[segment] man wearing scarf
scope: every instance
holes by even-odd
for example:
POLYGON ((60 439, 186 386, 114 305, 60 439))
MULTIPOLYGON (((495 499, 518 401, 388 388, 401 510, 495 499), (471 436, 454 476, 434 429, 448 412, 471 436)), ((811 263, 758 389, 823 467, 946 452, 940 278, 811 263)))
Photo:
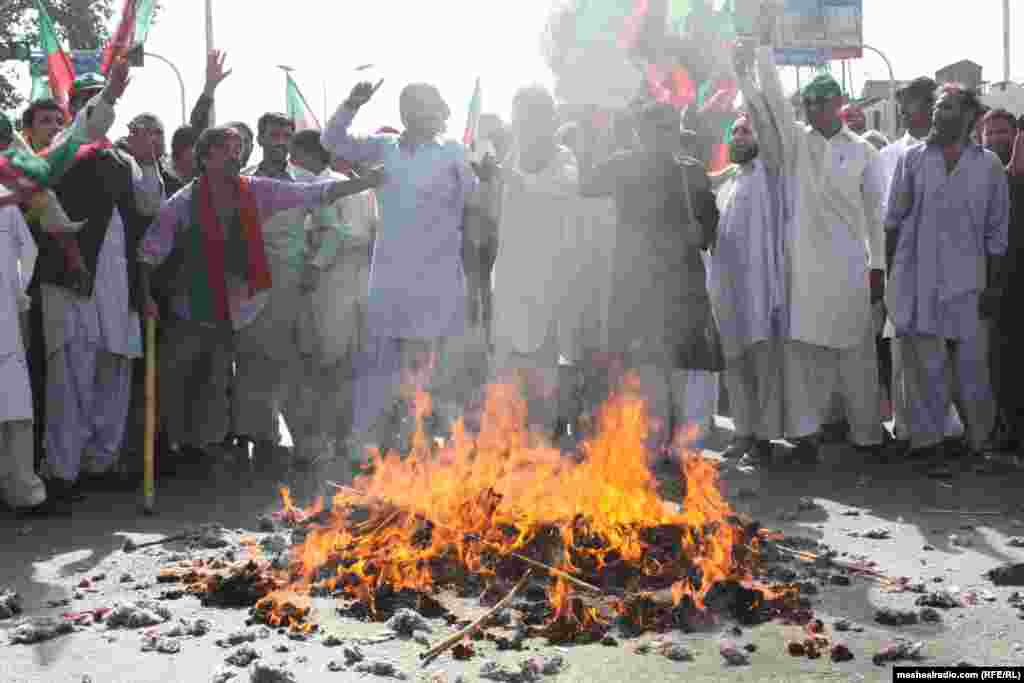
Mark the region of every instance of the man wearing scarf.
POLYGON ((944 85, 936 102, 931 132, 924 143, 911 148, 899 159, 892 183, 886 221, 886 245, 891 275, 886 301, 895 332, 895 344, 899 350, 905 406, 903 419, 913 455, 930 465, 945 456, 943 444, 948 406, 954 401, 965 424, 968 450, 976 454, 987 447, 995 419, 995 405, 989 367, 989 326, 998 309, 1003 257, 1008 245, 1009 200, 1005 166, 995 154, 969 141, 981 106, 974 92, 955 85, 944 85))
POLYGON ((583 197, 614 196, 618 221, 609 309, 609 348, 637 380, 650 417, 648 450, 655 455, 673 454, 673 436, 690 428, 705 429, 710 426, 717 397, 717 373, 723 369, 721 349, 707 291, 703 254, 714 242, 720 216, 702 163, 681 153, 681 116, 675 108, 666 104, 647 103, 636 117, 640 146, 615 155, 587 171, 579 186, 583 197))
MULTIPOLYGON (((443 352, 446 339, 466 334, 466 287, 460 258, 464 215, 467 203, 478 189, 477 172, 484 190, 493 194, 496 169, 492 161, 471 167, 461 143, 441 139, 451 112, 436 87, 423 83, 405 86, 398 101, 405 130, 400 136, 384 135, 357 138, 349 130, 357 111, 374 95, 375 87, 369 83, 360 83, 332 117, 322 136, 323 146, 335 156, 354 163, 382 164, 389 180, 377 190, 381 220, 374 247, 367 306, 367 326, 372 345, 358 393, 349 455, 360 458, 367 446, 377 445, 372 433, 379 419, 391 407, 395 391, 405 379, 423 379, 443 352)), ((442 422, 456 418, 452 404, 451 395, 438 392, 435 415, 442 422)), ((433 373, 430 383, 434 389, 452 390, 449 364, 441 362, 443 373, 433 373)), ((495 206, 492 194, 484 206, 495 206)))
POLYGON ((723 457, 746 457, 752 461, 766 461, 771 455, 771 440, 784 437, 781 365, 781 346, 778 335, 782 312, 784 280, 778 226, 780 149, 759 146, 755 133, 755 119, 767 113, 762 101, 755 93, 746 98, 749 111, 733 123, 730 156, 733 166, 716 194, 721 217, 717 242, 710 259, 709 292, 720 332, 726 361, 724 377, 735 425, 735 438, 723 457))
POLYGON ((764 146, 768 141, 781 152, 780 174, 784 198, 781 214, 786 304, 782 332, 786 437, 798 443, 795 455, 800 460, 817 461, 818 438, 834 393, 838 393, 844 401, 854 446, 865 455, 877 455, 883 439, 872 305, 881 301, 884 289, 884 256, 879 204, 884 194, 876 149, 846 127, 838 114, 844 102, 839 84, 828 74, 819 75, 801 92, 810 125, 797 125, 792 105, 784 95, 770 45, 759 48, 756 57, 760 90, 752 83, 750 46, 742 45, 737 52, 737 69, 745 92, 759 93, 770 116, 758 121, 758 138, 764 146))
MULTIPOLYGON (((158 314, 150 292, 151 271, 168 257, 177 242, 183 249, 184 264, 175 288, 171 319, 164 324, 166 339, 161 356, 160 406, 169 443, 192 443, 192 425, 202 421, 192 410, 189 387, 205 378, 198 376, 199 361, 205 352, 220 356, 259 319, 270 300, 274 284, 267 227, 275 214, 291 209, 312 210, 373 186, 380 179, 372 173, 356 181, 335 180, 308 184, 239 175, 242 138, 234 128, 225 126, 206 129, 196 144, 196 159, 201 176, 165 204, 140 245, 140 285, 147 300, 146 315, 158 314)), ((305 226, 298 225, 301 238, 305 226)))

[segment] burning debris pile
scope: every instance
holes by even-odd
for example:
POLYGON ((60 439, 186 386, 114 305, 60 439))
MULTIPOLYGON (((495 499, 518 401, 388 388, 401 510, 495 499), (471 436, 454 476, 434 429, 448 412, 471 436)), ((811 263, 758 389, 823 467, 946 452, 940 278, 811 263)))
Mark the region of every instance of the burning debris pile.
POLYGON ((614 397, 602 410, 597 438, 582 445, 578 458, 568 458, 526 431, 526 407, 509 386, 492 387, 476 438, 457 425, 449 445, 436 448, 423 432, 423 418, 430 413, 430 398, 420 394, 414 402, 417 429, 410 454, 372 454, 367 473, 350 488, 339 486, 329 506, 297 509, 284 489, 281 520, 306 532, 284 565, 252 544, 249 558, 233 563, 195 563, 165 569, 160 580, 182 582, 207 605, 252 605, 253 621, 308 630, 311 598, 336 597, 342 614, 383 621, 405 606, 431 617, 446 616, 457 622, 432 596, 445 587, 464 597, 478 596, 484 605, 510 606, 522 614, 523 627, 555 643, 600 641, 614 624, 627 633, 693 627, 723 610, 750 624, 770 618, 793 594, 771 596, 751 587, 760 548, 759 525, 736 517, 721 493, 715 464, 697 455, 687 455, 680 466, 686 494, 680 507, 662 500, 645 451, 646 417, 642 400, 626 395, 614 397))

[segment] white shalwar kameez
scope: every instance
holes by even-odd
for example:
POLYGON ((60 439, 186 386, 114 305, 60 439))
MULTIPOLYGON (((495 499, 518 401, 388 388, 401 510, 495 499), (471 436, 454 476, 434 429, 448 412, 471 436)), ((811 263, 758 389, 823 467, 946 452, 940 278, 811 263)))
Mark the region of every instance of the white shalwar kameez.
POLYGON ((37 506, 46 500, 46 491, 43 483, 34 473, 33 404, 19 312, 28 306, 27 288, 33 272, 37 253, 36 245, 19 209, 13 206, 0 209, 0 320, 4 321, 0 329, 0 383, 4 387, 0 404, 0 500, 15 508, 37 506))
MULTIPOLYGON (((788 319, 784 325, 784 394, 787 436, 797 438, 817 434, 825 421, 831 397, 836 391, 844 398, 853 444, 865 446, 880 444, 882 435, 876 349, 869 293, 869 269, 884 269, 884 237, 879 213, 883 190, 877 149, 845 127, 829 140, 811 127, 796 123, 793 107, 784 95, 771 48, 759 48, 757 61, 763 101, 770 114, 771 125, 762 125, 758 132, 759 139, 776 136, 782 149, 783 217, 782 221, 788 319)), ((744 84, 745 92, 755 92, 749 82, 744 84)))

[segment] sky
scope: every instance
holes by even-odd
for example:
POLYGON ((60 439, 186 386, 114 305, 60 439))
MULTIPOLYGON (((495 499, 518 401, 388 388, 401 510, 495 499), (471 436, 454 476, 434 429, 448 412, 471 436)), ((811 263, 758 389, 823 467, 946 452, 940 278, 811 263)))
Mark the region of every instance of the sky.
MULTIPOLYGON (((291 0, 285 3, 266 3, 249 0, 213 0, 215 46, 227 51, 232 74, 217 91, 217 120, 241 119, 254 124, 261 112, 284 109, 285 77, 275 65, 293 66, 295 78, 321 123, 326 109, 332 113, 357 81, 384 79, 382 88, 356 119, 356 128, 367 132, 383 125, 400 126, 396 99, 403 84, 424 79, 438 85, 453 111, 449 133, 461 138, 475 79, 481 77, 484 111, 494 111, 507 120, 514 91, 533 82, 551 86, 555 82, 540 53, 540 34, 554 0, 431 0, 378 0, 364 3, 291 0), (355 66, 372 63, 376 67, 358 74, 355 66)), ((983 65, 985 80, 1002 81, 1002 0, 972 0, 969 12, 958 2, 956 11, 943 11, 935 0, 864 0, 864 40, 887 55, 898 79, 910 79, 964 58, 983 65)), ((203 88, 205 61, 204 0, 166 0, 145 48, 170 60, 180 68, 186 87, 186 107, 188 111, 203 88)), ((126 133, 125 123, 136 113, 151 110, 162 117, 169 132, 182 122, 178 85, 169 66, 148 58, 145 67, 133 71, 133 80, 120 104, 112 138, 126 133)), ((1024 6, 1012 7, 1011 30, 1018 48, 1012 55, 1011 81, 1024 81, 1024 6)), ((867 78, 888 78, 887 68, 881 58, 868 53, 853 66, 856 93, 867 78)))

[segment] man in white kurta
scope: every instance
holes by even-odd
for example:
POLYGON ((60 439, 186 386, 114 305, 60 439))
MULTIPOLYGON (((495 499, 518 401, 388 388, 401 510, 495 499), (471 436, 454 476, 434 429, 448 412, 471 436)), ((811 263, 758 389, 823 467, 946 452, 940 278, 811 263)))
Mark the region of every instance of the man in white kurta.
POLYGON ((709 293, 721 337, 726 363, 724 377, 735 425, 735 439, 725 453, 726 457, 748 456, 753 460, 767 459, 771 453, 771 441, 784 435, 781 366, 782 357, 778 334, 783 302, 783 277, 777 219, 779 205, 778 166, 779 149, 760 149, 755 138, 753 119, 765 113, 761 102, 755 99, 747 103, 750 113, 739 118, 733 126, 730 153, 733 164, 724 183, 718 188, 717 199, 721 216, 717 243, 711 255, 709 267, 709 293))
MULTIPOLYGON (((29 300, 26 291, 33 272, 36 256, 36 246, 18 206, 0 207, 0 320, 4 321, 0 329, 0 381, 4 388, 0 402, 0 499, 13 509, 36 508, 46 502, 46 488, 34 471, 33 413, 32 398, 19 314, 28 307, 29 300)), ((0 194, 7 194, 7 190, 0 188, 0 194)))
MULTIPOLYGON (((350 415, 353 389, 353 362, 359 349, 361 327, 360 318, 368 278, 370 226, 366 207, 373 202, 371 192, 347 197, 309 213, 306 219, 306 263, 300 287, 303 293, 298 342, 300 356, 294 372, 289 372, 281 409, 295 443, 295 461, 304 464, 332 456, 341 426, 350 415), (350 220, 350 213, 358 222, 358 236, 350 220)), ((290 161, 293 175, 298 182, 312 182, 319 179, 346 179, 329 168, 330 156, 320 143, 318 130, 304 130, 292 139, 290 161)))
POLYGON ((554 428, 558 405, 558 373, 560 349, 560 327, 570 322, 560 318, 566 300, 562 278, 564 241, 576 216, 574 212, 578 190, 578 173, 574 153, 555 141, 555 106, 553 98, 542 88, 527 88, 518 92, 514 102, 513 126, 516 132, 516 139, 503 169, 504 191, 499 229, 500 240, 494 273, 494 313, 493 336, 498 374, 525 384, 530 405, 530 427, 546 435, 554 428))
MULTIPOLYGON (((824 423, 832 394, 837 391, 844 400, 854 446, 874 450, 882 443, 882 433, 875 338, 871 310, 872 301, 881 300, 884 283, 884 245, 879 206, 883 192, 877 149, 845 127, 838 116, 843 100, 840 87, 829 75, 818 76, 802 93, 812 126, 797 124, 791 104, 783 93, 771 46, 758 48, 757 61, 761 94, 770 115, 757 133, 762 141, 775 135, 782 153, 784 269, 786 274, 787 316, 783 324, 786 436, 798 441, 798 457, 816 460, 816 436, 824 423)), ((755 90, 747 69, 741 65, 741 81, 745 90, 755 90)))

